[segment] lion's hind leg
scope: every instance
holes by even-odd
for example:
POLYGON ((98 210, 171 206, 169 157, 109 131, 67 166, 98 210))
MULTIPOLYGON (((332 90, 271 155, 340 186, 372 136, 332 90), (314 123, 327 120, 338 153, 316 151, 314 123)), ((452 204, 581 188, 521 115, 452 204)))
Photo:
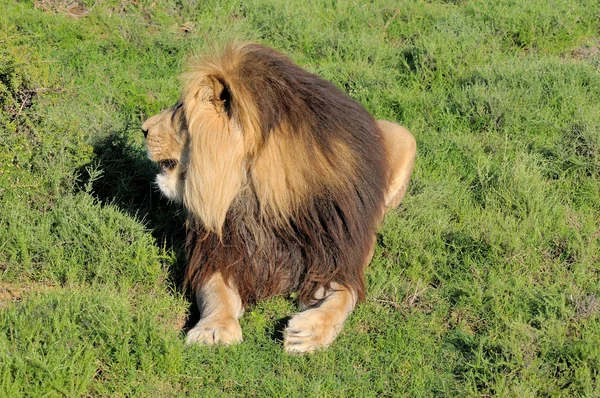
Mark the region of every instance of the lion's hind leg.
POLYGON ((321 291, 322 298, 317 304, 309 306, 301 304, 302 311, 291 318, 284 333, 284 350, 289 353, 310 353, 330 345, 342 329, 343 324, 356 305, 356 295, 350 290, 334 282, 328 292, 321 291))
POLYGON ((240 296, 234 288, 226 284, 220 273, 215 273, 197 292, 197 301, 201 316, 200 321, 188 332, 186 342, 189 344, 195 343, 211 345, 216 344, 228 345, 241 342, 242 340, 242 331, 238 319, 243 314, 243 308, 240 296))
POLYGON ((377 123, 381 131, 390 169, 391 176, 385 199, 386 205, 386 211, 399 205, 406 193, 412 172, 413 167, 416 154, 416 142, 412 134, 405 128, 395 123, 382 120, 378 120, 377 123))

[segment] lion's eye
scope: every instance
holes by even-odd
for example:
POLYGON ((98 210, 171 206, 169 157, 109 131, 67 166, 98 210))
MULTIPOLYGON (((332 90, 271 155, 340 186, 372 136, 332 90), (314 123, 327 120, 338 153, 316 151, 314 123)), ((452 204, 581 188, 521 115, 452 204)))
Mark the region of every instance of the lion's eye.
POLYGON ((159 164, 162 170, 165 171, 169 171, 175 168, 178 163, 178 161, 173 159, 167 159, 159 162, 159 164))

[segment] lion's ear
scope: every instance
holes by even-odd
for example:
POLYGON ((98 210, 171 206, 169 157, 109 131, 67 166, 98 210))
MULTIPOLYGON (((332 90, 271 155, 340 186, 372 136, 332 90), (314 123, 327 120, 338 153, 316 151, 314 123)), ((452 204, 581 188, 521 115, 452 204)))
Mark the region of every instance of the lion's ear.
POLYGON ((210 103, 214 106, 216 111, 220 113, 223 113, 230 117, 231 109, 231 94, 229 89, 223 79, 217 76, 210 76, 207 78, 210 91, 209 99, 210 103))
POLYGON ((215 76, 209 76, 201 80, 193 80, 187 83, 186 92, 193 95, 184 99, 184 107, 188 124, 189 138, 187 169, 184 190, 184 204, 192 213, 202 221, 206 228, 220 235, 229 207, 239 192, 246 176, 245 167, 246 154, 244 149, 243 134, 229 116, 231 98, 229 90, 223 80, 215 76))

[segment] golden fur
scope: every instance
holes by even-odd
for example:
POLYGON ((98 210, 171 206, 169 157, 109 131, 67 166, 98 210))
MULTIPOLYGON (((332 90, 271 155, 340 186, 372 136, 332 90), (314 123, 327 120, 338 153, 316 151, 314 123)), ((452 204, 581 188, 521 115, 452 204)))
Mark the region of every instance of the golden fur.
POLYGON ((310 352, 331 344, 358 300, 364 296, 363 272, 372 255, 376 228, 388 208, 397 206, 406 192, 416 151, 414 138, 406 129, 391 122, 375 121, 362 107, 331 84, 301 69, 285 56, 265 46, 248 43, 231 45, 218 54, 192 62, 183 77, 184 88, 178 104, 147 120, 142 127, 146 135, 149 158, 162 166, 156 182, 165 196, 182 203, 188 211, 188 265, 185 279, 196 291, 202 320, 188 333, 188 342, 231 344, 242 340, 238 319, 248 304, 271 295, 299 291, 302 311, 291 319, 285 332, 284 347, 289 352, 310 352))

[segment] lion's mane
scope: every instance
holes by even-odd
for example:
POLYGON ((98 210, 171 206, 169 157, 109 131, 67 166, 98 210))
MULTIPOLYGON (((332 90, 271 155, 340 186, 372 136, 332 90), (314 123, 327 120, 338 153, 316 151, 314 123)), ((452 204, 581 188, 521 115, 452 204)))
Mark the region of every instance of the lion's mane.
POLYGON ((375 230, 383 214, 384 193, 388 178, 382 138, 375 121, 363 107, 332 84, 302 69, 285 56, 265 46, 245 43, 231 45, 216 55, 192 62, 184 78, 184 90, 181 98, 189 132, 183 201, 189 212, 187 239, 188 264, 185 279, 193 288, 200 287, 214 272, 221 272, 225 280, 237 287, 244 305, 276 294, 298 291, 302 302, 311 303, 320 288, 328 288, 334 281, 354 290, 360 300, 364 297, 364 270, 374 243, 375 230))

